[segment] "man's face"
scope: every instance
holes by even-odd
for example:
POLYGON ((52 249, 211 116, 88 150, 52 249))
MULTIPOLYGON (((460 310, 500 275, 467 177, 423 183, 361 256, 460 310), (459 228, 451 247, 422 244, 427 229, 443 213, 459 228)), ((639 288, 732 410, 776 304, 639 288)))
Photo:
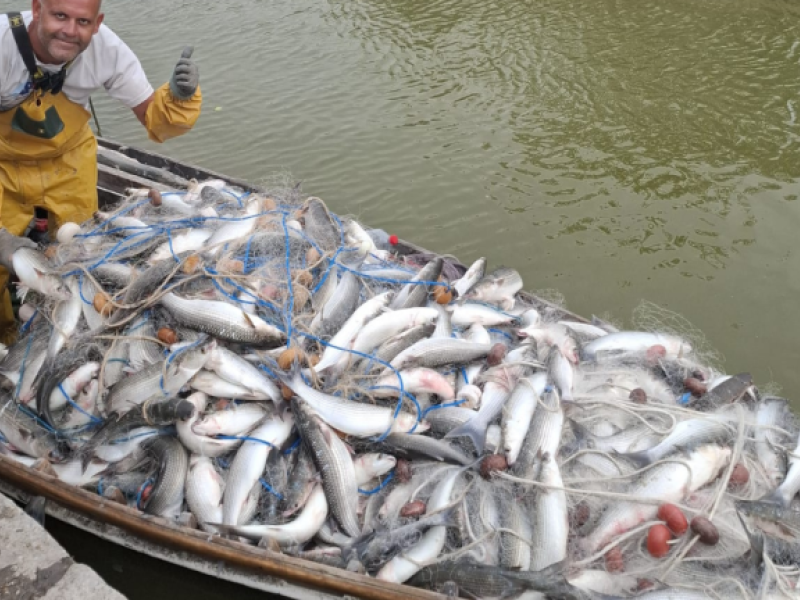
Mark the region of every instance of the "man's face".
POLYGON ((100 11, 101 0, 33 0, 32 7, 33 19, 30 32, 38 38, 39 44, 34 44, 43 55, 39 57, 44 63, 60 64, 74 59, 90 44, 92 36, 98 31, 104 16, 100 11))

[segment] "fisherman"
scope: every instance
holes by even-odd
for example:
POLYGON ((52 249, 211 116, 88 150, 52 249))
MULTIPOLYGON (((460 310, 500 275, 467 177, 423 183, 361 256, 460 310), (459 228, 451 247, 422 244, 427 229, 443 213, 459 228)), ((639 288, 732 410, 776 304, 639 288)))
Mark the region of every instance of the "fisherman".
POLYGON ((185 48, 169 82, 154 91, 149 82, 138 59, 127 45, 103 23, 100 0, 33 0, 31 11, 7 13, 7 19, 0 16, 0 257, 0 340, 6 341, 15 337, 15 324, 7 283, 13 253, 22 247, 35 247, 34 241, 22 237, 37 210, 46 210, 56 226, 69 222, 84 222, 97 210, 97 142, 88 124, 90 114, 87 109, 91 92, 101 88, 132 110, 154 141, 159 142, 181 135, 192 128, 202 110, 198 68, 191 59, 192 48, 185 48))

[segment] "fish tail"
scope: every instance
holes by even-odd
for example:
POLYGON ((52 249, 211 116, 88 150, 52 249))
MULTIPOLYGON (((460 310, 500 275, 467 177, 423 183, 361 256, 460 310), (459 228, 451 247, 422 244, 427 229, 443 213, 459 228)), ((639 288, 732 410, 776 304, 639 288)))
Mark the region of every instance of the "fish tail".
POLYGON ((771 504, 778 505, 784 508, 788 508, 791 503, 791 498, 787 499, 781 490, 780 486, 774 490, 770 493, 762 498, 759 502, 763 502, 771 504))
POLYGON ((17 283, 16 293, 18 298, 23 303, 30 289, 28 286, 20 283, 17 283))
POLYGON ((476 418, 473 418, 447 433, 444 437, 449 438, 467 436, 471 439, 477 451, 478 455, 482 455, 484 451, 487 427, 476 418))
MULTIPOLYGON (((572 587, 567 581, 565 576, 566 562, 562 560, 537 571, 531 571, 515 573, 511 576, 527 584, 531 589, 552 590, 562 590, 567 587, 572 587)), ((558 594, 553 597, 569 597, 558 594)))
POLYGON ((293 383, 297 381, 301 378, 301 371, 300 364, 297 358, 295 358, 290 367, 288 372, 278 369, 274 369, 274 373, 281 383, 291 388, 293 383))
POLYGON ((46 498, 43 496, 33 496, 28 502, 23 511, 33 518, 39 525, 44 526, 46 511, 46 498))
POLYGON ((592 433, 584 426, 572 419, 567 419, 574 435, 574 440, 568 443, 563 444, 561 451, 566 458, 582 450, 588 449, 592 447, 592 433))

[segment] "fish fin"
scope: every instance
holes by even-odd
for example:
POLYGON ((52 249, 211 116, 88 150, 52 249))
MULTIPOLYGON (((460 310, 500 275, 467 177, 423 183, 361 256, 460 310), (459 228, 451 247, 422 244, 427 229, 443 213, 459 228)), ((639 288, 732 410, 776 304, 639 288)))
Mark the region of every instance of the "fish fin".
MULTIPOLYGON (((481 598, 468 590, 458 586, 457 582, 453 581, 446 581, 441 584, 439 591, 449 599, 454 599, 459 597, 463 597, 472 600, 481 600, 481 598)), ((504 599, 508 594, 500 596, 504 599)))
POLYGON ((256 329, 256 325, 255 325, 250 317, 250 316, 246 311, 242 311, 242 315, 247 324, 253 329, 256 329))
POLYGON ((517 582, 528 582, 535 581, 538 589, 543 589, 552 590, 564 586, 569 586, 565 576, 567 565, 566 560, 562 560, 537 571, 508 572, 507 575, 517 582))
POLYGON ((650 465, 653 461, 649 456, 647 451, 634 452, 628 453, 621 453, 612 449, 611 452, 612 456, 624 458, 629 460, 634 463, 637 467, 641 468, 650 465))
POLYGON ((46 513, 46 498, 43 496, 33 496, 28 502, 23 511, 30 516, 40 525, 44 528, 44 524, 46 513))
POLYGON ((16 292, 18 299, 23 303, 30 289, 29 287, 20 283, 15 284, 17 287, 16 292))
POLYGON ((482 455, 484 451, 485 441, 488 428, 480 426, 475 417, 468 421, 448 432, 444 437, 449 438, 467 436, 471 439, 477 451, 478 455, 482 455))
POLYGON ((562 447, 565 457, 574 454, 579 451, 589 449, 593 447, 592 436, 591 432, 584 426, 572 419, 568 418, 567 420, 571 428, 575 438, 573 442, 566 444, 562 447))
POLYGON ((791 503, 791 499, 787 502, 784 496, 781 492, 780 486, 759 500, 763 502, 780 506, 784 508, 788 508, 791 503))

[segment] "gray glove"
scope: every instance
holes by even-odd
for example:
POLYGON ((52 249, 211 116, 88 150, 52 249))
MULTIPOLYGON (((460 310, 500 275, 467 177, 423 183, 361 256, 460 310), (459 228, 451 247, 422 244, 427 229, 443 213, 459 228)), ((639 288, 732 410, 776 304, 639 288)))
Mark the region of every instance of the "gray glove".
POLYGON ((183 51, 169 83, 171 92, 174 97, 181 100, 188 100, 194 95, 199 85, 199 71, 197 66, 194 62, 190 60, 193 52, 193 47, 187 46, 183 51))
POLYGON ((21 248, 27 248, 36 249, 38 244, 27 238, 13 235, 5 229, 0 229, 0 265, 13 272, 12 255, 21 248))

